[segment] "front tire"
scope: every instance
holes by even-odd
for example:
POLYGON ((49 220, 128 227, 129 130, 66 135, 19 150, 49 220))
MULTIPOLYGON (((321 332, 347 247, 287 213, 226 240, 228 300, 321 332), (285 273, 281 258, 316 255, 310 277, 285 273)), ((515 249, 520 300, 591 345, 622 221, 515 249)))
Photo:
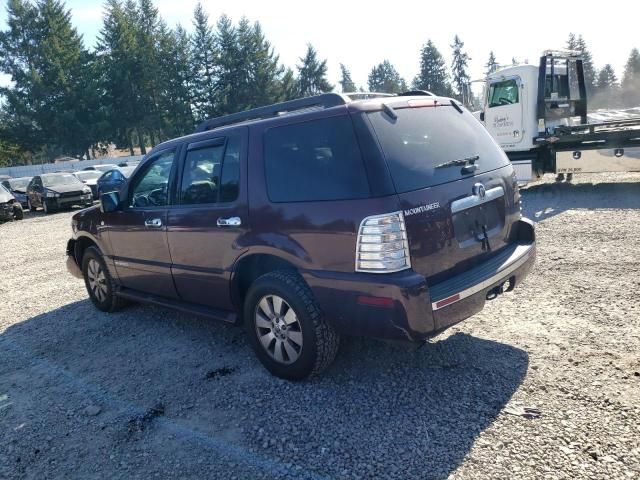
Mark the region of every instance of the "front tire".
POLYGON ((22 220, 24 217, 24 211, 23 213, 22 205, 18 203, 15 203, 13 207, 13 215, 15 220, 22 220))
POLYGON ((42 202, 42 207, 45 214, 48 214, 52 212, 52 210, 48 203, 49 202, 45 199, 43 199, 42 202))
POLYGON ((94 305, 100 310, 107 312, 113 312, 118 310, 125 304, 124 300, 115 295, 116 285, 109 272, 98 248, 94 247, 88 247, 85 251, 82 257, 82 270, 85 283, 89 296, 94 305))
POLYGON ((288 271, 277 271, 263 275, 252 284, 246 296, 244 308, 245 327, 251 344, 261 363, 274 375, 287 380, 301 380, 320 373, 332 363, 338 351, 340 338, 337 332, 326 322, 310 289, 304 281, 297 273, 288 271))

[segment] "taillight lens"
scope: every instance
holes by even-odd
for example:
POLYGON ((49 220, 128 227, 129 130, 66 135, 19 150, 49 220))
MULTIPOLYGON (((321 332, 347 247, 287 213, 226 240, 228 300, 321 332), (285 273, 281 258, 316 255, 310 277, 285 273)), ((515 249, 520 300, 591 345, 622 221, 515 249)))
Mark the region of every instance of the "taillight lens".
POLYGON ((356 271, 372 273, 388 273, 400 271, 411 267, 407 237, 403 213, 399 212, 367 217, 361 223, 358 231, 356 258, 356 271))

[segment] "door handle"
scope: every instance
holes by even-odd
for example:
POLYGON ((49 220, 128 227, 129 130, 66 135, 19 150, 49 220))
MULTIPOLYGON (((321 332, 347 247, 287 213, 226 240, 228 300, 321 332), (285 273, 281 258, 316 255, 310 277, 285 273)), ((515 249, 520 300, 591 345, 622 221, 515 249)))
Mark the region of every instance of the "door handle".
POLYGON ((217 226, 222 227, 236 227, 240 226, 242 222, 241 221, 240 217, 232 217, 228 218, 218 218, 217 222, 217 226))
POLYGON ((158 228, 162 227, 162 222, 160 218, 154 218, 152 219, 146 219, 144 223, 146 227, 153 228, 158 228))

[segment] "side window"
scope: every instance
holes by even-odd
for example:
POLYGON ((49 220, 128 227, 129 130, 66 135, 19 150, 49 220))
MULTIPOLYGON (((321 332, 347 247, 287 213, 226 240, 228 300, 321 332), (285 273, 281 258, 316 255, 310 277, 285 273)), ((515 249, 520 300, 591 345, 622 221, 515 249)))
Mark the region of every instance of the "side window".
POLYGON ((231 136, 226 143, 222 142, 218 145, 214 145, 188 151, 185 161, 183 176, 181 184, 181 204, 210 204, 231 202, 237 199, 239 191, 240 171, 240 136, 231 136))
POLYGON ((488 107, 491 108, 506 105, 515 104, 519 102, 519 92, 517 80, 507 80, 491 84, 489 90, 489 102, 488 107))
POLYGON ((366 172, 351 120, 348 116, 340 116, 272 128, 265 133, 264 159, 268 194, 271 202, 290 202, 336 200, 366 198, 371 196, 366 172))
POLYGON ((134 207, 166 206, 168 204, 169 180, 173 163, 175 151, 171 151, 163 152, 149 162, 133 181, 130 191, 129 206, 134 207))
POLYGON ((101 181, 109 181, 111 180, 113 176, 113 172, 111 171, 109 171, 102 176, 101 181))

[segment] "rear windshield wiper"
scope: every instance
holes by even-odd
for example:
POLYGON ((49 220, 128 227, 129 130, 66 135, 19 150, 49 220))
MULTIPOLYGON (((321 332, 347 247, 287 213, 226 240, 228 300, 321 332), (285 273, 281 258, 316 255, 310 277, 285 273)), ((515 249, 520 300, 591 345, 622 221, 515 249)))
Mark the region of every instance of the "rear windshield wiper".
POLYGON ((472 164, 481 157, 478 155, 474 155, 460 159, 452 160, 435 166, 435 168, 443 168, 453 166, 465 166, 469 164, 472 164))

